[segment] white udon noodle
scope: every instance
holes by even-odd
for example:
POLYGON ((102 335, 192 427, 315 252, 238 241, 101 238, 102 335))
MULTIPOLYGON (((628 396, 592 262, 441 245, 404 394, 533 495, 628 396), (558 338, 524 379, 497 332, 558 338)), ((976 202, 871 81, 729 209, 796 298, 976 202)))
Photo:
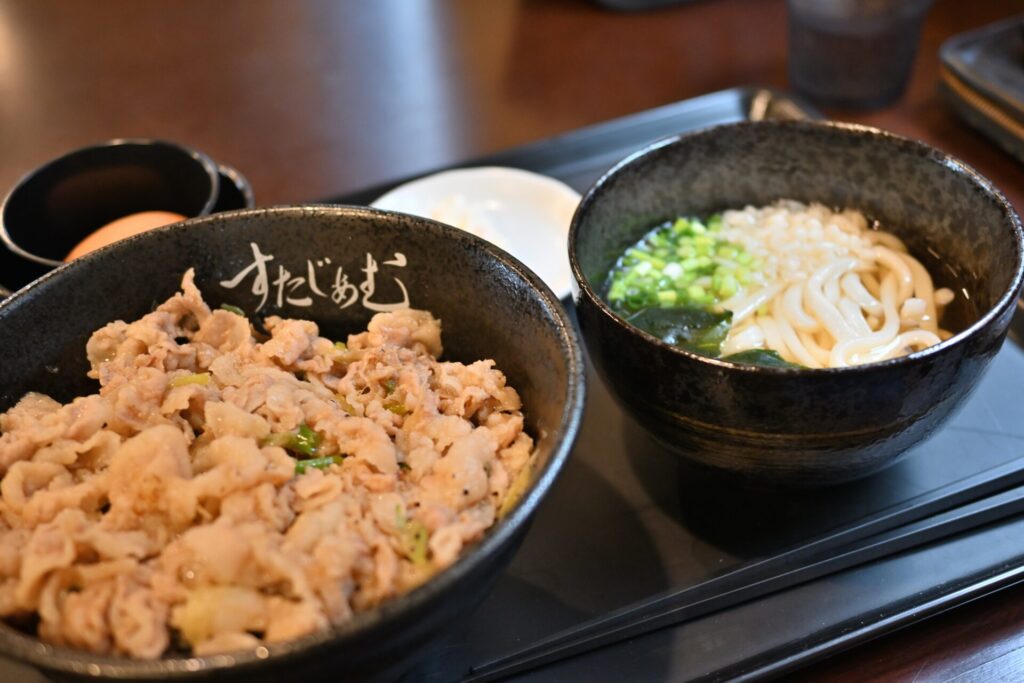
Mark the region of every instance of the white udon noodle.
POLYGON ((954 298, 951 289, 935 289, 929 273, 896 236, 870 227, 863 214, 854 210, 835 212, 822 205, 781 200, 767 207, 724 211, 721 238, 741 246, 761 264, 746 287, 720 305, 733 313, 732 327, 722 346, 722 356, 754 349, 771 349, 788 361, 812 368, 842 367, 880 361, 924 349, 952 335, 937 325, 942 309, 954 298))

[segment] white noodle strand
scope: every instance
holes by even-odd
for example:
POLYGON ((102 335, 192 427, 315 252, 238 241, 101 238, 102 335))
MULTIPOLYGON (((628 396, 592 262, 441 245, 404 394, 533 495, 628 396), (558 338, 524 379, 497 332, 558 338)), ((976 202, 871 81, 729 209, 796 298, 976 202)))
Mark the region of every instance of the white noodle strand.
POLYGON ((722 213, 722 238, 741 246, 756 262, 745 287, 720 305, 733 313, 732 328, 722 347, 723 356, 755 349, 774 350, 785 360, 813 368, 838 367, 878 361, 918 351, 953 336, 938 326, 939 313, 953 300, 954 292, 946 288, 936 289, 925 266, 907 252, 905 244, 896 236, 871 227, 862 213, 849 209, 836 213, 822 205, 781 200, 769 206, 722 213))
POLYGON ((807 367, 818 368, 822 366, 800 340, 797 332, 790 324, 784 310, 785 306, 783 297, 776 297, 773 303, 772 314, 777 325, 778 331, 793 359, 788 359, 807 367))
POLYGON ((863 309, 868 313, 875 316, 881 315, 882 311, 881 303, 867 290, 860 276, 855 273, 847 273, 841 280, 841 285, 844 293, 856 302, 863 309))
POLYGON ((799 284, 793 284, 785 292, 782 298, 784 303, 783 311, 790 325, 795 329, 801 331, 814 332, 821 328, 818 321, 804 311, 802 299, 803 289, 799 284))

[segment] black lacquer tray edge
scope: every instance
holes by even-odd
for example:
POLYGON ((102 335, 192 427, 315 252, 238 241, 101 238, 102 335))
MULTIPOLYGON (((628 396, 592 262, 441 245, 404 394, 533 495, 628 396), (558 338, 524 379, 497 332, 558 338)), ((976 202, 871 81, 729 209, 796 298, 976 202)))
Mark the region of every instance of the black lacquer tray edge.
MULTIPOLYGON (((738 87, 684 100, 509 149, 388 181, 321 200, 326 203, 367 204, 396 186, 431 173, 457 168, 494 165, 515 167, 553 175, 549 168, 565 161, 568 155, 596 155, 606 151, 608 142, 621 142, 624 136, 641 137, 648 132, 651 140, 695 127, 689 119, 703 108, 722 106, 722 100, 729 98, 743 102, 746 118, 825 118, 818 110, 793 95, 769 88, 755 87, 738 87)), ((729 678, 752 680, 780 676, 972 601, 1024 582, 1024 566, 1015 566, 993 576, 966 578, 966 585, 929 597, 921 604, 907 606, 901 611, 805 648, 796 647, 759 653, 719 673, 729 678)))
POLYGON ((970 578, 964 585, 874 622, 852 629, 838 637, 826 640, 788 655, 772 659, 768 656, 756 658, 730 670, 720 672, 724 679, 738 681, 753 681, 780 677, 808 666, 940 615, 962 606, 1024 583, 1024 564, 1018 564, 988 576, 970 578))
MULTIPOLYGON (((566 161, 569 155, 598 155, 631 138, 636 138, 636 147, 658 138, 684 130, 726 121, 709 119, 708 114, 726 106, 729 101, 742 103, 747 118, 823 118, 820 112, 792 95, 769 88, 755 87, 737 87, 685 100, 572 131, 525 145, 399 178, 364 188, 321 199, 316 203, 335 204, 367 204, 397 185, 431 173, 455 168, 491 165, 510 166, 545 173, 553 164, 566 161)), ((963 584, 926 596, 917 604, 906 604, 905 609, 803 648, 796 644, 755 653, 712 675, 711 679, 753 680, 780 676, 962 605, 1024 582, 1024 565, 1018 564, 985 576, 965 576, 963 584)))

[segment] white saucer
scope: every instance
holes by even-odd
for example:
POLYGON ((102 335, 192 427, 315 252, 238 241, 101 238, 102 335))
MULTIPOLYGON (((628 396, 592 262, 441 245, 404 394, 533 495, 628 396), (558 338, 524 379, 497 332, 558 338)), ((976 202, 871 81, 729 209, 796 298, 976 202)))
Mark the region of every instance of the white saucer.
POLYGON ((567 236, 572 216, 580 200, 580 194, 559 180, 524 170, 500 167, 479 167, 447 171, 420 178, 393 189, 373 202, 373 207, 426 217, 460 228, 488 240, 516 257, 532 270, 561 298, 569 296, 571 279, 567 250, 567 236))

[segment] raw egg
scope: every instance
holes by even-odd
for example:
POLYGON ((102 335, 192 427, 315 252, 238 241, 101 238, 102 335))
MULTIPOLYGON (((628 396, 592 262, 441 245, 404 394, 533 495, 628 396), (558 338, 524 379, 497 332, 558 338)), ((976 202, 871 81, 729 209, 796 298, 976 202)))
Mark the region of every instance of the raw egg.
POLYGON ((64 259, 66 263, 85 254, 115 242, 154 228, 185 220, 186 216, 171 212, 163 211, 144 211, 125 216, 106 224, 89 235, 75 246, 64 259))

